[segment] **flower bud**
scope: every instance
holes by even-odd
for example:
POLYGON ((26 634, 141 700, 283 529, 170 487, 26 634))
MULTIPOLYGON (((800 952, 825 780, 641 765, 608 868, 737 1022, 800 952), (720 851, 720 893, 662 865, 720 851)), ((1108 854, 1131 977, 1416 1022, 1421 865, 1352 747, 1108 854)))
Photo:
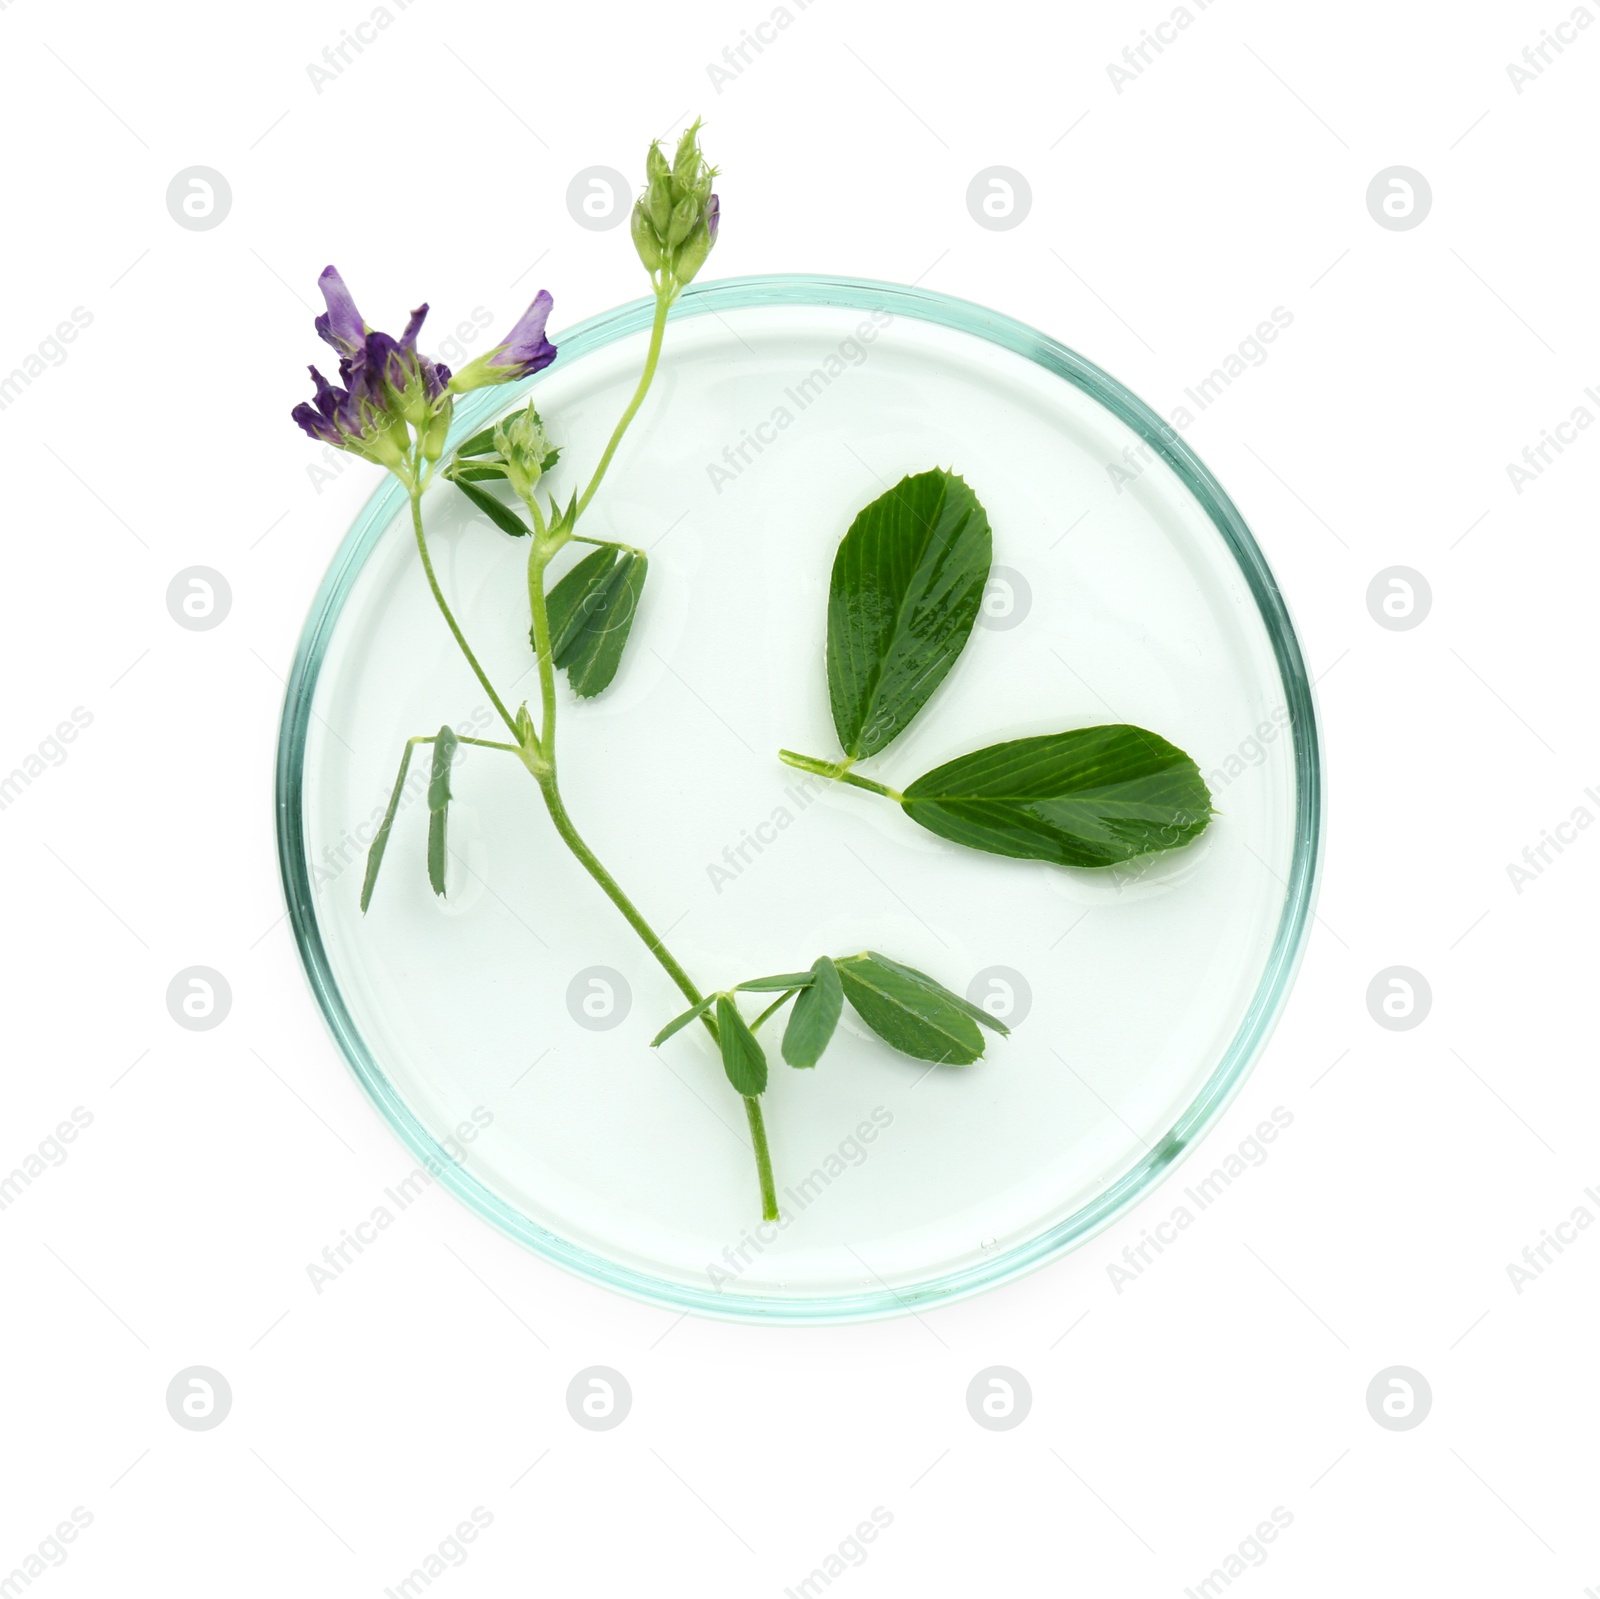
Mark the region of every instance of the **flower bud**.
POLYGON ((443 454, 453 414, 453 400, 447 393, 442 399, 436 410, 419 434, 423 457, 430 462, 437 462, 443 454))
POLYGON ((709 255, 713 241, 709 228, 704 221, 698 221, 674 258, 673 275, 680 284, 687 284, 692 281, 709 255))
POLYGON ((368 433, 362 442, 370 459, 392 471, 401 467, 405 461, 410 439, 404 424, 399 418, 391 418, 383 425, 368 433))
POLYGON ((682 243, 700 220, 703 207, 693 196, 686 196, 674 206, 666 236, 667 248, 674 249, 682 243))
POLYGON ((635 247, 646 270, 652 274, 660 268, 663 259, 661 241, 655 230, 643 200, 636 202, 631 215, 631 232, 635 247))
POLYGON ((695 278, 716 242, 720 215, 719 197, 712 191, 716 173, 703 156, 699 143, 700 120, 696 120, 681 134, 670 166, 658 140, 647 151, 645 188, 630 214, 630 232, 643 265, 658 280, 658 292, 672 293, 695 278))
POLYGON ((544 429, 536 407, 531 401, 526 409, 497 425, 494 436, 494 445, 511 486, 521 499, 527 500, 541 477, 545 463, 555 452, 544 429))
POLYGON ((698 133, 702 124, 697 118, 685 131, 681 137, 674 159, 672 174, 674 183, 684 191, 699 187, 705 165, 698 143, 698 133))
POLYGON ((664 170, 650 178, 646 198, 650 219, 658 234, 665 235, 670 222, 673 203, 672 183, 669 175, 664 170))

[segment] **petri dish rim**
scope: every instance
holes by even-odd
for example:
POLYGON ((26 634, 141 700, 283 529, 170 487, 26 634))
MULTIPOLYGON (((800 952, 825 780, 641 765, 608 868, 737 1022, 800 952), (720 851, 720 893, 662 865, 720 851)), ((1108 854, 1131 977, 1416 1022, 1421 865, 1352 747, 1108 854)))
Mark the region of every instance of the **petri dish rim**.
MULTIPOLYGON (((1266 1044, 1294 982, 1311 924, 1323 846, 1322 759, 1313 688, 1283 594, 1254 536, 1222 486, 1170 425, 1111 375, 1068 347, 1010 316, 935 291, 866 279, 781 273, 692 284, 674 306, 669 320, 749 308, 806 306, 881 309, 972 335, 1022 356, 1086 393, 1144 439, 1174 471, 1206 513, 1242 572, 1269 637, 1289 712, 1295 771, 1294 847, 1278 925, 1256 991, 1238 1029, 1200 1091, 1152 1150, 1093 1200, 1035 1237, 992 1258, 911 1287, 796 1299, 694 1288, 621 1265, 540 1227, 455 1162, 404 1102, 372 1054, 341 995, 319 928, 304 841, 304 755, 320 672, 332 634, 360 570, 405 503, 399 484, 387 478, 351 525, 313 599, 286 686, 276 759, 276 836, 286 909, 313 996, 346 1063, 398 1137, 471 1210, 542 1257, 589 1281, 656 1305, 721 1319, 782 1325, 846 1323, 906 1314, 987 1290, 1056 1259, 1113 1223, 1175 1168, 1227 1107, 1266 1044)), ((567 329, 560 339, 559 367, 650 326, 654 301, 642 298, 567 329)), ((542 373, 522 383, 478 392, 458 406, 449 444, 453 447, 541 381, 542 373)))

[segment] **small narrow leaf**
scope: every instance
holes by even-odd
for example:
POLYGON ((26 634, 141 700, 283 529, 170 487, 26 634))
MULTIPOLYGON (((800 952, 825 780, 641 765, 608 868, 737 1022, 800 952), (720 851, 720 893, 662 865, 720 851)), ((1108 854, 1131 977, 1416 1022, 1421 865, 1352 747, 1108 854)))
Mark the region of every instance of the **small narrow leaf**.
POLYGON ((671 1020, 651 1041, 651 1048, 657 1048, 668 1039, 705 1013, 717 1001, 718 995, 713 993, 671 1020))
POLYGON ((1129 725, 1109 725, 1005 742, 959 757, 916 780, 905 791, 903 806, 914 821, 942 837, 987 852, 1078 867, 1100 867, 1187 844, 1204 831, 1212 814, 1211 795, 1191 757, 1155 734, 1129 725))
POLYGON ((860 512, 840 544, 832 570, 828 614, 827 667, 832 714, 842 749, 854 759, 881 751, 906 727, 955 663, 974 626, 990 570, 992 538, 985 510, 962 478, 938 469, 906 478, 860 512))
POLYGON ((735 985, 736 991, 765 992, 775 992, 793 989, 798 990, 809 987, 813 980, 814 970, 812 972, 790 973, 748 980, 735 985))
POLYGON ((460 492, 501 530, 514 537, 527 537, 531 530, 517 513, 463 475, 452 475, 451 480, 460 492))
MULTIPOLYGON (((447 469, 445 475, 453 482, 479 482, 505 479, 508 475, 500 456, 458 459, 447 469)), ((561 453, 559 449, 552 449, 544 459, 541 475, 546 475, 553 470, 561 453)))
POLYGON ((384 816, 369 851, 360 900, 360 909, 363 914, 368 910, 401 798, 414 748, 413 742, 408 740, 404 750, 396 781, 384 816))
POLYGON ((458 447, 455 453, 457 457, 481 456, 493 453, 495 449, 494 439, 499 423, 491 423, 479 432, 470 437, 458 447))
POLYGON ((822 956, 811 967, 809 985, 799 997, 792 1012, 781 1043, 782 1056, 788 1064, 797 1068, 813 1068, 830 1042, 842 1012, 844 993, 838 970, 830 958, 822 956))
POLYGON ((432 767, 428 792, 429 824, 427 863, 430 883, 436 895, 444 896, 446 891, 445 875, 447 854, 446 828, 448 807, 451 796, 449 781, 451 767, 458 744, 458 737, 450 725, 444 724, 434 739, 432 767))
POLYGON ((591 698, 604 690, 615 677, 643 589, 648 563, 644 554, 604 544, 573 567, 552 590, 548 598, 553 657, 557 667, 566 670, 574 694, 591 698))
POLYGON ((913 1057, 930 1061, 969 1064, 983 1055, 984 1041, 964 1002, 925 974, 869 951, 835 961, 845 996, 868 1026, 894 1048, 913 1057))
POLYGON ((759 1096, 765 1089, 768 1075, 766 1059, 760 1044, 742 1017, 730 995, 724 993, 716 996, 716 1017, 721 1051, 725 1072, 730 1082, 739 1093, 747 1097, 759 1096))

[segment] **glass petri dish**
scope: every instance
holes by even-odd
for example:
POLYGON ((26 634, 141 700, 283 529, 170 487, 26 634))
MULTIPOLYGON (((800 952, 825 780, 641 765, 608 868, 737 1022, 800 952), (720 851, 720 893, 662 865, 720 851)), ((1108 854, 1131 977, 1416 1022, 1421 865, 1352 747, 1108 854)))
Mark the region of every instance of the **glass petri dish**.
MULTIPOLYGON (((699 1028, 648 1048, 682 1001, 651 957, 554 836, 530 777, 512 756, 466 747, 453 775, 449 897, 434 897, 425 878, 426 762, 416 762, 369 915, 358 912, 363 860, 407 739, 444 723, 493 738, 491 711, 428 598, 398 486, 386 480, 349 531, 315 599, 288 683, 278 754, 278 842, 288 909, 313 993, 351 1070, 423 1169, 509 1236, 585 1278, 673 1309, 751 1321, 818 1324, 893 1315, 984 1290, 1063 1254, 1133 1206, 1180 1162, 1237 1091, 1285 1002, 1308 931, 1321 846, 1320 765, 1312 690, 1283 596, 1238 510, 1180 437, 1109 374, 1016 320, 923 289, 788 275, 694 285, 674 308, 658 380, 591 508, 584 531, 649 550, 650 577, 617 683, 591 702, 560 692, 562 787, 577 824, 704 989, 872 947, 970 994, 1013 1027, 975 1066, 931 1068, 891 1052, 850 1016, 817 1070, 773 1066, 765 1107, 783 1219, 763 1225, 742 1108, 699 1028), (925 833, 888 802, 779 765, 779 747, 833 757, 822 646, 828 575, 837 543, 857 510, 902 476, 938 465, 963 473, 994 525, 995 570, 968 650, 907 733, 863 771, 897 787, 959 753, 1007 738, 1119 720, 1150 727, 1195 756, 1220 813, 1197 845, 1106 871, 1073 871, 970 852, 925 833)), ((642 300, 567 331, 556 364, 523 385, 478 393, 460 408, 452 444, 533 393, 564 458, 550 485, 564 495, 598 454, 637 377, 652 307, 642 300)), ((463 627, 507 702, 538 696, 527 632, 524 551, 441 483, 426 498, 431 553, 463 627)))

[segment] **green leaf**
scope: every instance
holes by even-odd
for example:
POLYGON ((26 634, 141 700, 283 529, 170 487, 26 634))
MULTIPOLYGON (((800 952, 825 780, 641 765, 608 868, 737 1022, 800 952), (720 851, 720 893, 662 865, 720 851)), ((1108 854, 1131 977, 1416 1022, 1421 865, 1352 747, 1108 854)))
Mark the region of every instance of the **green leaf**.
POLYGON ((1079 867, 1101 867, 1188 843, 1203 831, 1211 818, 1211 795, 1191 757, 1153 733, 1129 725, 1109 725, 1009 741, 956 758, 914 781, 904 793, 904 809, 920 825, 949 840, 992 853, 1079 867))
POLYGON ((831 1039, 841 1014, 844 995, 838 970, 830 958, 822 956, 811 967, 809 984, 796 1002, 782 1039, 781 1052, 786 1062, 796 1068, 814 1068, 831 1039))
POLYGON ((718 995, 714 993, 671 1020, 651 1041, 651 1047, 656 1048, 699 1017, 717 1001, 718 995))
POLYGON ((982 1007, 971 1002, 964 997, 951 991, 945 991, 976 1021, 1002 1036, 1010 1036, 1011 1028, 996 1015, 982 1007))
POLYGON ((868 1026, 893 1047, 918 1059, 967 1065, 981 1056, 985 1045, 966 1003, 927 975, 870 951, 835 961, 845 996, 868 1026))
POLYGON ((566 670, 574 694, 591 698, 604 690, 615 677, 639 603, 648 568, 647 558, 641 553, 604 544, 575 565, 551 591, 547 599, 554 665, 566 670))
POLYGON ((428 804, 430 813, 427 862, 430 883, 436 895, 444 896, 446 891, 445 874, 447 853, 446 828, 448 807, 451 796, 449 780, 452 763, 459 740, 453 729, 445 723, 434 739, 432 768, 428 793, 428 804))
POLYGON ((614 546, 602 545, 580 560, 564 575, 547 596, 547 609, 554 658, 559 666, 563 655, 580 637, 588 616, 587 597, 612 572, 619 552, 614 546))
MULTIPOLYGON (((445 475, 453 482, 479 482, 505 479, 509 474, 497 455, 494 459, 458 459, 446 470, 445 475)), ((552 449, 544 459, 542 476, 553 470, 561 453, 559 449, 552 449)))
POLYGON ((906 478, 859 513, 841 543, 832 570, 828 617, 827 664, 832 715, 842 748, 853 759, 877 754, 903 731, 955 663, 974 625, 990 569, 992 542, 987 516, 970 488, 956 475, 939 469, 906 478))
POLYGON ((416 741, 408 740, 405 746, 396 781, 384 816, 369 851, 360 900, 360 911, 365 914, 369 906, 397 812, 416 741))
POLYGON ((724 1069, 729 1081, 742 1096, 753 1097, 762 1093, 767 1085, 767 1063, 762 1047, 742 1017, 730 995, 724 993, 716 996, 716 1017, 724 1069))
POLYGON ((511 509, 489 493, 461 475, 452 475, 451 480, 461 493, 499 528, 513 537, 527 536, 531 531, 528 525, 511 509))
POLYGON ((494 439, 499 423, 491 423, 486 427, 470 437, 458 447, 455 453, 457 457, 481 456, 494 453, 495 449, 494 439))
POLYGON ((810 986, 815 971, 809 972, 783 974, 744 981, 735 985, 736 991, 769 992, 804 989, 810 986))

